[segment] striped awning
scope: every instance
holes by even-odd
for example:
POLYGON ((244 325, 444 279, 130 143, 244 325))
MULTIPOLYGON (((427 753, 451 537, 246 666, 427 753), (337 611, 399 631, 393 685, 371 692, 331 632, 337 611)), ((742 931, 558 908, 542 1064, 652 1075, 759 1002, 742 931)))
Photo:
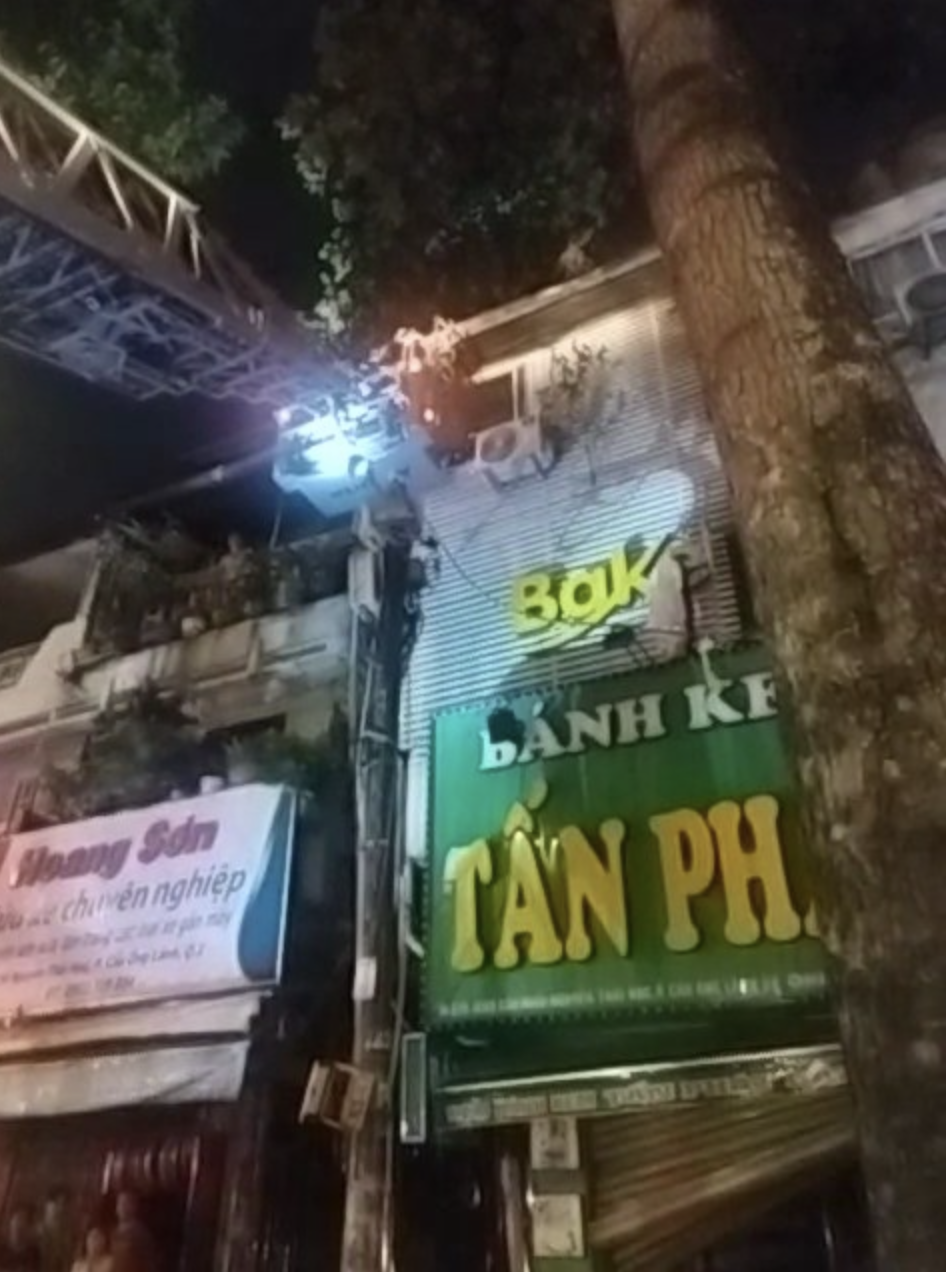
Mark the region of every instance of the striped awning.
POLYGON ((591 1246, 608 1254, 613 1272, 665 1272, 750 1224, 781 1203, 835 1175, 854 1155, 853 1117, 849 1091, 837 1088, 818 1094, 775 1095, 755 1100, 720 1100, 684 1107, 632 1113, 588 1122, 592 1177, 591 1246))

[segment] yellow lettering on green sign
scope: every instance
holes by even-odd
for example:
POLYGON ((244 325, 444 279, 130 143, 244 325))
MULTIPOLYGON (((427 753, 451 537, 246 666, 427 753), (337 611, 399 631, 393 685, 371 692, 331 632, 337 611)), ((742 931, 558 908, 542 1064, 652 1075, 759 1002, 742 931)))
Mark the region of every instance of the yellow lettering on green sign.
POLYGON ((741 804, 724 800, 709 810, 706 818, 691 810, 681 810, 652 818, 650 824, 659 845, 667 908, 666 947, 679 953, 697 948, 702 937, 693 917, 692 903, 709 891, 720 868, 726 908, 725 940, 735 946, 755 945, 763 937, 781 943, 797 940, 805 929, 811 936, 817 931, 812 914, 804 924, 792 904, 778 831, 779 804, 772 796, 759 795, 741 804), (757 916, 751 885, 756 884, 763 901, 763 917, 757 916))
MULTIPOLYGON (((502 835, 508 870, 496 873, 492 847, 485 838, 448 854, 443 881, 452 895, 453 933, 451 965, 458 973, 476 973, 490 960, 497 969, 510 970, 521 965, 550 966, 562 960, 583 963, 595 954, 594 930, 605 938, 621 958, 632 953, 626 866, 627 826, 619 819, 607 819, 597 830, 603 852, 577 826, 565 826, 551 839, 540 830, 537 813, 548 791, 542 783, 536 794, 511 809, 502 835), (484 943, 481 898, 486 889, 494 890, 495 902, 489 907, 499 921, 492 951, 484 943)), ((649 825, 656 842, 664 891, 666 917, 663 938, 666 949, 681 954, 696 950, 704 939, 695 905, 714 889, 724 908, 723 938, 730 946, 751 946, 764 939, 782 944, 818 934, 813 907, 803 916, 796 910, 786 874, 778 829, 779 803, 771 795, 757 795, 741 803, 723 800, 703 814, 687 807, 651 817, 649 825)))
POLYGON ((528 961, 537 965, 549 965, 561 961, 563 950, 562 943, 557 934, 535 851, 526 834, 517 829, 510 842, 510 861, 509 878, 499 944, 494 955, 495 967, 506 970, 516 967, 520 961, 519 938, 528 937, 528 961))
POLYGON ((479 920, 477 886, 489 884, 493 876, 492 858, 489 846, 484 838, 467 847, 455 849, 447 857, 444 876, 445 885, 454 889, 454 943, 451 964, 459 972, 474 972, 481 968, 485 960, 485 953, 479 938, 479 920))
POLYGON ((624 547, 616 550, 607 562, 577 568, 558 574, 548 571, 540 571, 521 576, 513 585, 512 609, 516 630, 524 636, 546 633, 558 623, 562 627, 543 644, 550 646, 565 644, 586 630, 600 626, 621 610, 626 609, 645 596, 648 578, 666 546, 666 540, 647 548, 632 558, 624 547))
POLYGON ((595 916, 618 953, 625 956, 628 951, 628 926, 623 871, 622 851, 626 833, 624 822, 615 819, 605 822, 600 828, 600 835, 605 847, 607 864, 603 863, 581 831, 575 827, 566 827, 561 831, 560 842, 564 853, 568 907, 568 932, 565 948, 569 961, 581 962, 591 957, 593 948, 587 922, 588 910, 595 916))
POLYGON ((790 942, 798 939, 802 931, 802 922, 793 906, 785 873, 778 831, 778 802, 770 796, 757 796, 740 805, 733 802, 721 802, 708 812, 708 821, 717 842, 727 905, 726 938, 732 945, 743 946, 756 944, 764 933, 768 939, 779 942, 790 942), (750 889, 753 882, 757 883, 764 900, 764 914, 761 922, 755 913, 750 889), (751 850, 744 846, 742 838, 743 825, 748 829, 752 844, 751 850))
POLYGON ((651 818, 650 827, 657 838, 663 874, 667 911, 667 925, 664 938, 667 948, 676 952, 687 952, 697 948, 701 940, 701 934, 693 920, 691 901, 708 891, 713 881, 716 866, 711 834, 705 820, 695 811, 682 809, 651 818))

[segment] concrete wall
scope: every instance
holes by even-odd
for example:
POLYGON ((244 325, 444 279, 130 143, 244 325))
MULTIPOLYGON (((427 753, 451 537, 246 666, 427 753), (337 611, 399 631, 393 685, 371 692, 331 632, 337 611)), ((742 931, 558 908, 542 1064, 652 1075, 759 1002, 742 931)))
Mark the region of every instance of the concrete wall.
POLYGON ((333 705, 346 700, 352 615, 346 595, 318 602, 293 613, 272 615, 124 657, 106 660, 82 672, 77 671, 77 657, 83 647, 84 620, 78 619, 54 628, 37 648, 0 656, 0 826, 5 821, 16 786, 50 762, 63 763, 73 754, 96 711, 110 698, 148 680, 185 694, 206 727, 223 728, 253 720, 283 715, 293 731, 316 736, 326 727, 333 705))

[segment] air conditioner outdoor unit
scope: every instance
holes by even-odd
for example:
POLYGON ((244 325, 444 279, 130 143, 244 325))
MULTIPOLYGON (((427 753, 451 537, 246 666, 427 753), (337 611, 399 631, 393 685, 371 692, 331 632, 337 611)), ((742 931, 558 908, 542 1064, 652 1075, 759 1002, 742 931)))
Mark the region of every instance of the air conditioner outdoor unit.
POLYGON ((552 466, 554 458, 551 447, 545 438, 538 418, 530 417, 497 425, 476 434, 474 467, 495 486, 507 486, 535 474, 544 476, 552 466))
POLYGON ((902 292, 901 304, 906 312, 908 324, 925 357, 929 357, 934 349, 946 342, 946 271, 935 271, 914 279, 902 292))

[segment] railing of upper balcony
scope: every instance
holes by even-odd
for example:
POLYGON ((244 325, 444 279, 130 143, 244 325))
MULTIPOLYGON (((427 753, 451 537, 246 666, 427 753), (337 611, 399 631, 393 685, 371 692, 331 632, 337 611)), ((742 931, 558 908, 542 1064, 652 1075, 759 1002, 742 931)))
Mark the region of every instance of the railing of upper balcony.
POLYGON ((345 592, 347 585, 347 543, 336 536, 326 536, 271 548, 251 548, 234 536, 223 554, 191 553, 184 561, 168 562, 147 545, 120 540, 110 541, 103 551, 100 572, 80 660, 87 664, 219 630, 242 621, 298 608, 345 592))
POLYGON ((16 831, 83 820, 252 783, 287 786, 305 798, 327 799, 332 788, 347 780, 347 724, 339 711, 325 720, 325 731, 318 739, 304 738, 283 730, 280 725, 239 727, 208 733, 180 695, 163 691, 155 684, 147 681, 119 700, 105 705, 92 720, 75 756, 64 765, 48 764, 34 777, 28 799, 21 799, 16 831))

